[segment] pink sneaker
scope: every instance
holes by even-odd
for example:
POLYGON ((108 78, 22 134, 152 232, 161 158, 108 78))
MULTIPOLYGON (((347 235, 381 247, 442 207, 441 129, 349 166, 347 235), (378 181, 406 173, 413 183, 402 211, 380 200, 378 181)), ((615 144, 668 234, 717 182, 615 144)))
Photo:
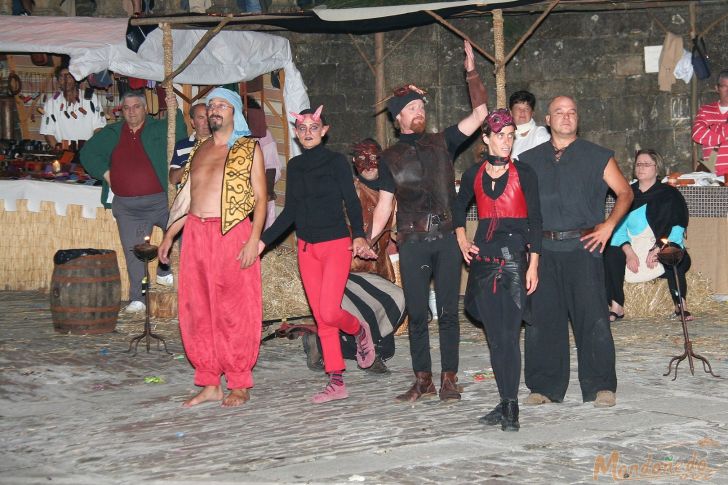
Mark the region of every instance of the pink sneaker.
POLYGON ((364 337, 356 337, 357 350, 356 359, 359 367, 363 369, 371 367, 376 357, 374 343, 371 334, 370 326, 365 322, 360 322, 361 327, 364 331, 364 337))
POLYGON ((323 391, 314 395, 311 400, 314 404, 319 404, 335 400, 347 399, 348 395, 345 384, 340 385, 340 386, 329 383, 323 391))

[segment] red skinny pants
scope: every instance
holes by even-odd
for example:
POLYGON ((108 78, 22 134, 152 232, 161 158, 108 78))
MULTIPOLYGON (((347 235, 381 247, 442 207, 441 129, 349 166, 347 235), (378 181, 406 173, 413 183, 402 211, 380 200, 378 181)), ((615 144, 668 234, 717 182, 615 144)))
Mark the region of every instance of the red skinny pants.
POLYGON ((300 273, 307 298, 315 319, 321 344, 326 373, 346 370, 342 354, 339 331, 354 335, 360 330, 360 324, 357 318, 341 308, 342 301, 352 259, 351 239, 349 237, 317 243, 307 243, 299 238, 298 243, 298 258, 300 273))

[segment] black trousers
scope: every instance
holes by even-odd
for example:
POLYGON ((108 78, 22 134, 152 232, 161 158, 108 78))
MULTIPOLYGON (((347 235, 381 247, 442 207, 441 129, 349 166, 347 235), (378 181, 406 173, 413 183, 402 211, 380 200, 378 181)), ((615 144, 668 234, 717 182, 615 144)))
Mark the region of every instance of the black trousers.
POLYGON ((490 351, 490 359, 501 400, 508 399, 517 400, 521 369, 521 355, 519 343, 520 329, 526 300, 525 279, 525 270, 526 266, 525 255, 519 255, 515 260, 506 262, 502 266, 498 261, 472 260, 465 300, 465 308, 473 317, 483 323, 490 351))
POLYGON ((460 333, 458 311, 458 305, 462 257, 454 235, 450 233, 431 241, 424 241, 411 239, 400 245, 400 270, 409 322, 408 330, 413 371, 432 372, 428 323, 428 305, 430 281, 434 276, 439 329, 439 337, 442 371, 454 372, 458 371, 460 333))
MULTIPOLYGON (((626 268, 626 256, 621 248, 614 246, 607 246, 604 253, 605 278, 607 295, 607 300, 608 306, 613 301, 622 306, 624 306, 625 297, 623 288, 626 268)), ((665 267, 665 273, 659 277, 666 279, 673 302, 677 305, 678 303, 677 292, 679 284, 680 293, 685 300, 687 295, 686 272, 691 268, 691 259, 689 255, 686 251, 682 260, 677 266, 677 282, 672 267, 665 267)))
POLYGON ((605 390, 616 391, 615 351, 608 314, 604 281, 604 268, 601 256, 597 257, 581 248, 562 252, 543 250, 539 262, 539 286, 531 296, 531 319, 525 330, 525 382, 530 391, 542 394, 555 402, 562 402, 569 384, 570 360, 568 323, 571 319, 577 350, 579 380, 584 402, 593 401, 598 391, 605 390))

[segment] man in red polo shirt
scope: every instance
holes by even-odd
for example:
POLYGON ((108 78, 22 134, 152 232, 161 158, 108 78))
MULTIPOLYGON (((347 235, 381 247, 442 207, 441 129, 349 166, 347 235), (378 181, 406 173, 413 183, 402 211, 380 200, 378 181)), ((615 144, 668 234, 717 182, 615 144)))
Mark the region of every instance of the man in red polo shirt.
MULTIPOLYGON (((144 242, 144 237, 150 235, 154 226, 165 229, 169 213, 167 197, 168 169, 166 150, 167 142, 167 119, 160 120, 147 116, 146 100, 142 91, 128 91, 122 98, 122 112, 124 120, 107 126, 88 140, 81 151, 81 161, 88 173, 96 179, 102 180, 102 204, 111 209, 116 220, 126 261, 130 287, 130 303, 125 307, 124 312, 140 312, 146 309, 142 299, 142 280, 144 276, 144 264, 133 255, 132 250, 134 245, 144 242)), ((156 282, 165 286, 173 285, 173 277, 168 267, 159 265, 156 282)), ((176 123, 176 141, 186 136, 185 123, 176 123)), ((168 108, 173 109, 177 107, 176 99, 171 97, 166 100, 168 108)), ((177 117, 181 120, 183 115, 178 111, 177 117)))

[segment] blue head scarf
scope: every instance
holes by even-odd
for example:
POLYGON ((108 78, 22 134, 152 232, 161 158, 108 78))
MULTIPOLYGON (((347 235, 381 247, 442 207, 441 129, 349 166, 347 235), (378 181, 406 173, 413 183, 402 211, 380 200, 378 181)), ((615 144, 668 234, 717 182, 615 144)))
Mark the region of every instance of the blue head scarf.
POLYGON ((220 98, 229 102, 234 108, 234 125, 233 132, 228 142, 228 147, 232 147, 236 140, 241 137, 248 136, 251 134, 243 114, 243 109, 242 100, 239 94, 225 88, 218 87, 209 92, 205 102, 208 103, 214 98, 220 98))

